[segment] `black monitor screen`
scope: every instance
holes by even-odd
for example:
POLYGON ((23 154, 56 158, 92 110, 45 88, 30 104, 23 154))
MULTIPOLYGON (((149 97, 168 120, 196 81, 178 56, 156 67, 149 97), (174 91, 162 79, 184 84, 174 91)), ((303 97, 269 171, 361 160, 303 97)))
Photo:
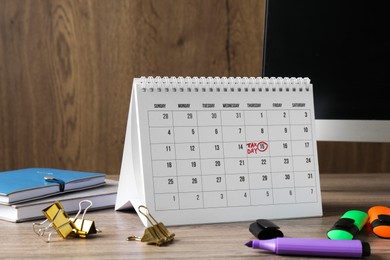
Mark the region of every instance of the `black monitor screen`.
POLYGON ((390 119, 390 97, 387 93, 389 77, 389 57, 390 43, 389 39, 390 25, 390 17, 386 1, 357 0, 353 1, 348 0, 269 0, 267 4, 263 77, 309 77, 313 85, 315 110, 316 119, 390 119))

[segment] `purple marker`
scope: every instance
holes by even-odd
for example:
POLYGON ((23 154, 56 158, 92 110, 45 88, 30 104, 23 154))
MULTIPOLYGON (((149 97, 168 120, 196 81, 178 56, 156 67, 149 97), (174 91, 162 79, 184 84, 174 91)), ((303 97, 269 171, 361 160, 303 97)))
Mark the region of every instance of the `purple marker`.
POLYGON ((326 239, 304 238, 293 238, 277 237, 279 238, 264 240, 251 240, 245 245, 254 249, 262 249, 267 250, 279 255, 302 255, 319 256, 338 257, 361 258, 370 255, 371 252, 369 243, 358 240, 332 240, 326 239))

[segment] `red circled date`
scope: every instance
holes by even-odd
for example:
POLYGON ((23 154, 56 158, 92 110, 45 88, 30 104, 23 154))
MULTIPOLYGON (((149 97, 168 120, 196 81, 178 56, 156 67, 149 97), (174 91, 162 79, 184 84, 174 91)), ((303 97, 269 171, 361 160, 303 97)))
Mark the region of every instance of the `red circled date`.
POLYGON ((268 148, 268 143, 264 141, 259 141, 261 142, 253 142, 247 143, 247 154, 255 154, 265 152, 268 148))

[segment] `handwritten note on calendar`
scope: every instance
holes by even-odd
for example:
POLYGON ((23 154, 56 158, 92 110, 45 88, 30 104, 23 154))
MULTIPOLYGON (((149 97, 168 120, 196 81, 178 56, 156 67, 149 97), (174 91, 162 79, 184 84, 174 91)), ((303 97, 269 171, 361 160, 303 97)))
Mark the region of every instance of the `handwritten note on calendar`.
POLYGON ((132 107, 128 123, 133 125, 128 127, 121 174, 122 179, 118 193, 117 210, 130 199, 132 206, 146 205, 152 213, 167 225, 179 225, 254 220, 260 218, 291 218, 323 215, 322 211, 314 121, 312 86, 308 79, 294 78, 271 79, 261 78, 140 78, 133 81, 132 107), (129 192, 130 180, 137 191, 129 192), (136 151, 139 155, 133 156, 136 151))

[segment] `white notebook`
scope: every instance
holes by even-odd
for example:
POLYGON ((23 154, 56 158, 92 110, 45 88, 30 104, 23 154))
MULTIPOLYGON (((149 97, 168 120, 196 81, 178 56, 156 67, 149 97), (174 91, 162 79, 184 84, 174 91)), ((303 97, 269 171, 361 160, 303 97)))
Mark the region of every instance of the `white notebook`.
MULTIPOLYGON (((313 97, 313 87, 308 78, 237 78, 143 77, 134 79, 117 197, 115 209, 120 210, 141 205, 146 206, 153 217, 168 226, 179 225, 244 221, 253 221, 260 218, 269 219, 292 218, 322 216, 322 207, 316 142, 313 97)), ((149 223, 143 215, 139 214, 146 227, 149 223)))

